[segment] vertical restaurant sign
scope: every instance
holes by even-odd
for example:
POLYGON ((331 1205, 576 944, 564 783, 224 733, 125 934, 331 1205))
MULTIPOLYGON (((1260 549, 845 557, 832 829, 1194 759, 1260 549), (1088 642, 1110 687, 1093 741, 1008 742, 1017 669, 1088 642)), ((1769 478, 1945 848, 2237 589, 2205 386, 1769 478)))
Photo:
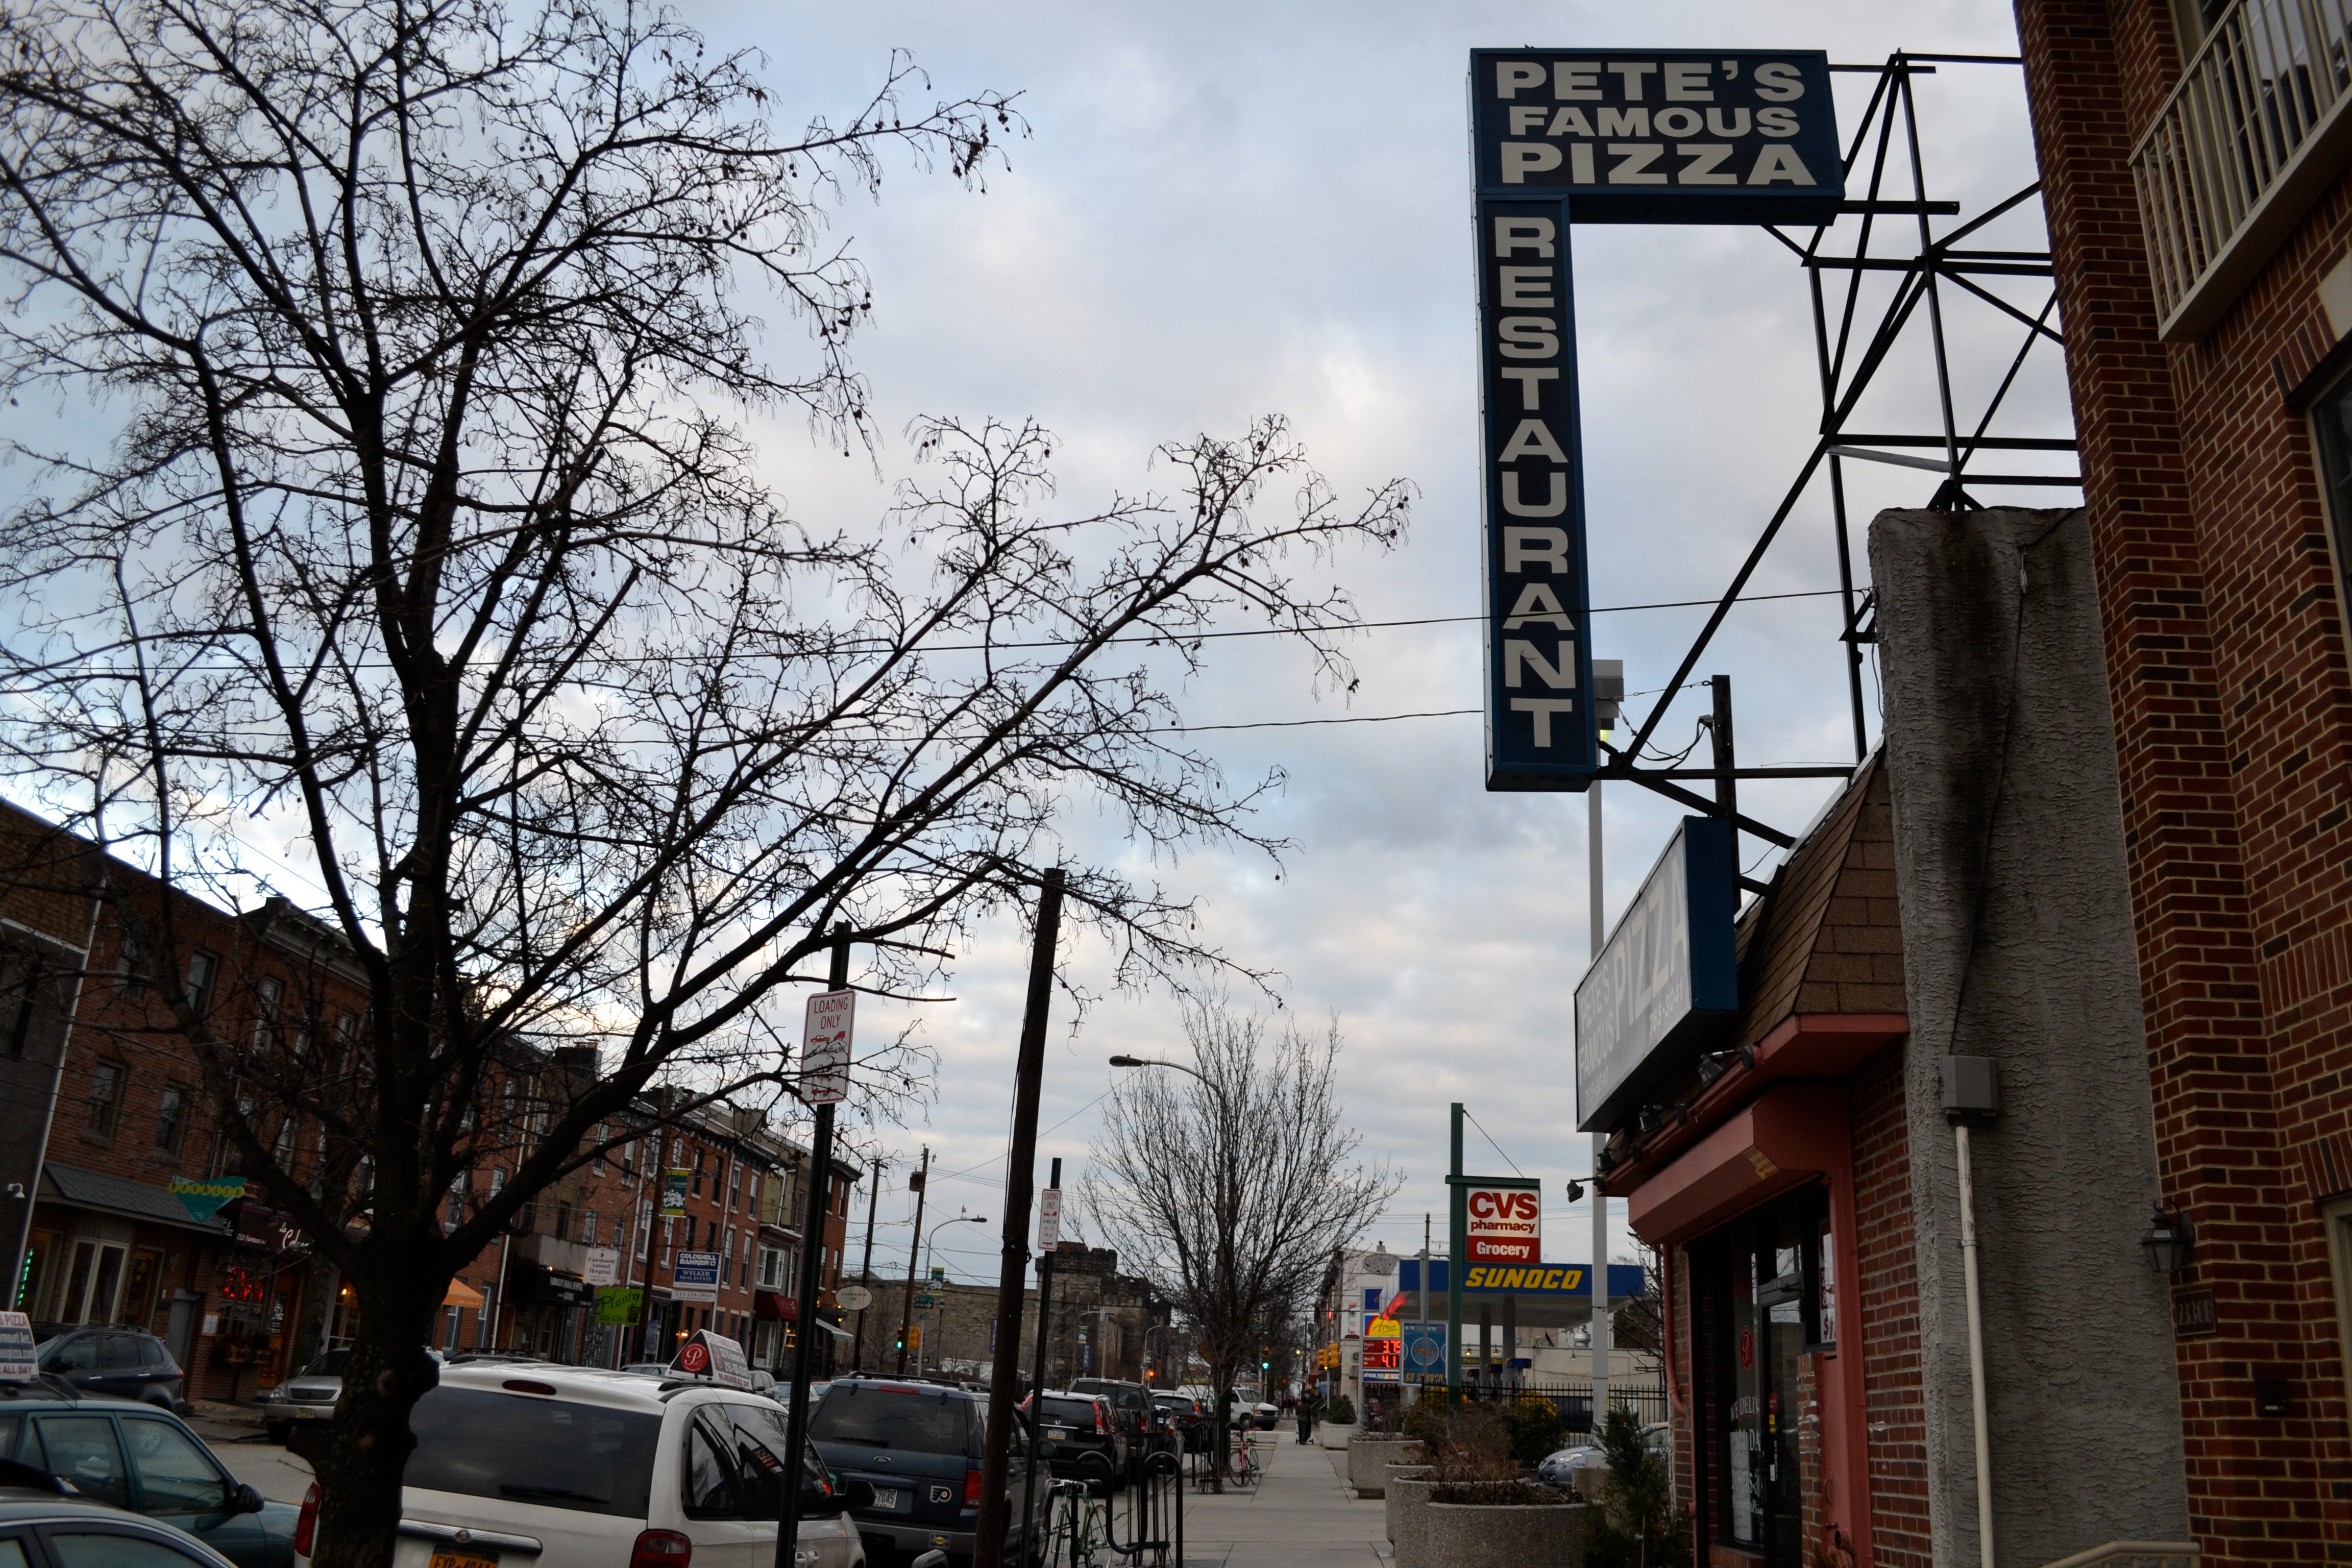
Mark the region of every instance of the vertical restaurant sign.
POLYGON ((1591 706, 1591 652, 1586 627, 1588 595, 1567 206, 1559 198, 1480 195, 1477 210, 1485 486, 1487 687, 1486 788, 1492 791, 1584 789, 1599 760, 1591 706))
POLYGON ((1569 226, 1571 222, 1723 224, 1829 222, 1839 209, 1844 184, 1825 55, 1817 51, 1549 50, 1474 50, 1470 57, 1481 358, 1486 677, 1486 788, 1491 791, 1584 790, 1600 763, 1591 695, 1590 600, 1569 226))
POLYGON ((1843 195, 1843 172, 1826 55, 1819 51, 1668 49, 1548 50, 1473 50, 1471 88, 1476 181, 1482 193, 1569 198, 1578 223, 1708 224, 1826 223, 1835 216, 1843 195))
POLYGON ((1536 1264, 1541 1258, 1539 1184, 1534 1181, 1481 1177, 1464 1181, 1467 1262, 1473 1264, 1536 1264))
POLYGON ((677 1217, 685 1215, 691 1173, 685 1169, 667 1169, 664 1173, 660 1214, 662 1217, 677 1217))
POLYGON ((821 993, 809 998, 805 1013, 800 1095, 804 1101, 814 1104, 838 1103, 847 1099, 854 1017, 855 991, 844 990, 821 993))
POLYGON ((1738 1005, 1734 930, 1736 900, 1731 824, 1718 817, 1685 817, 1576 989, 1574 1004, 1579 1129, 1590 1132, 1610 1132, 1639 1104, 1641 1095, 1678 1063, 1693 1037, 1738 1005))

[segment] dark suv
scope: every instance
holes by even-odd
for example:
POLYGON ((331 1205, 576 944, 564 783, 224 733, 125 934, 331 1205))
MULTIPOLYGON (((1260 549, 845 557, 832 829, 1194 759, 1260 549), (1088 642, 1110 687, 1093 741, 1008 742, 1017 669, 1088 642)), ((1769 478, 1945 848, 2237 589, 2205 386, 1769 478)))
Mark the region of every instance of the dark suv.
POLYGON ((149 1404, 180 1414, 184 1412, 184 1374, 161 1339, 137 1331, 109 1327, 44 1324, 35 1325, 37 1367, 86 1392, 149 1404))
MULTIPOLYGON (((811 1419, 810 1432, 828 1467, 844 1481, 861 1480, 875 1488, 875 1502, 851 1514, 866 1549, 870 1568, 892 1568, 938 1548, 958 1563, 970 1563, 977 1542, 977 1517, 982 1496, 986 1399, 957 1385, 852 1375, 833 1380, 811 1419)), ((1025 1466, 1016 1444, 1010 1472, 1005 1560, 1025 1561, 1024 1531, 1020 1528, 1018 1500, 1025 1466)))
POLYGON ((1158 1441, 1163 1425, 1149 1391, 1142 1384, 1108 1379, 1081 1377, 1069 1381, 1068 1393, 1098 1395, 1110 1405, 1118 1429, 1125 1440, 1129 1463, 1137 1465, 1145 1455, 1164 1446, 1158 1441))
MULTIPOLYGON (((1054 1477, 1095 1482, 1106 1494, 1118 1485, 1128 1468, 1129 1441, 1117 1428, 1115 1416, 1103 1396, 1046 1390, 1037 1413, 1039 1453, 1054 1477)), ((1019 1405, 1020 1419, 1027 1421, 1036 1396, 1033 1395, 1019 1405)))

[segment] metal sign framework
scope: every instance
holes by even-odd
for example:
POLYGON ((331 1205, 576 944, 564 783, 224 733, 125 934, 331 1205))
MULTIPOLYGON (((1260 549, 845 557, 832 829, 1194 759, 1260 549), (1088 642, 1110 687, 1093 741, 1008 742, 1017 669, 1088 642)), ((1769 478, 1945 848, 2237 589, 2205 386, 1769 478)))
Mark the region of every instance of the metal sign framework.
MULTIPOLYGON (((1642 767, 1636 760, 1679 696, 1715 635, 1798 503, 1826 468, 1842 597, 1847 679, 1857 763, 1868 754, 1861 646, 1874 639, 1871 595, 1856 593, 1843 474, 1849 460, 1889 464, 1940 475, 1928 507, 1954 510, 1978 509, 1968 485, 2078 486, 2079 474, 1985 473, 1971 466, 1985 454, 2076 451, 2075 438, 1991 435, 1989 429, 2038 341, 2063 347, 2062 331, 2051 324, 2056 293, 2032 317, 1973 281, 1982 277, 2053 277, 2048 250, 1965 248, 1969 237, 2041 194, 2034 181, 1938 237, 1929 220, 1959 215, 1959 203, 1929 195, 1913 80, 1946 64, 2022 66, 2019 56, 1896 53, 1882 65, 1832 65, 1832 71, 1876 73, 1879 81, 1843 154, 1849 192, 1867 148, 1866 194, 1843 203, 1840 215, 1862 217, 1855 247, 1844 255, 1825 248, 1835 226, 1822 225, 1801 242, 1770 224, 1764 229, 1799 258, 1811 292, 1822 403, 1819 432, 1811 450, 1646 718, 1622 749, 1601 742, 1602 763, 1594 779, 1630 781, 1784 849, 1795 845, 1791 835, 1738 812, 1736 780, 1843 777, 1852 770, 1834 766, 1738 767, 1731 759, 1727 689, 1717 685, 1716 765, 1642 767), (1847 426, 1862 398, 1924 305, 1941 427, 1928 432, 1857 432, 1847 426), (1999 384, 1971 422, 1958 408, 1950 380, 1945 319, 1947 304, 1983 304, 2022 330, 2022 341, 1999 384), (1909 217, 1916 222, 1916 245, 1906 254, 1872 254, 1881 217, 1909 217), (1900 273, 1894 294, 1874 324, 1860 321, 1864 275, 1876 272, 1900 273), (1714 800, 1682 785, 1683 780, 1715 782, 1714 800), (1885 195, 1891 176, 1910 188, 1907 196, 1885 195)), ((1760 893, 1767 886, 1742 875, 1739 885, 1760 893)))

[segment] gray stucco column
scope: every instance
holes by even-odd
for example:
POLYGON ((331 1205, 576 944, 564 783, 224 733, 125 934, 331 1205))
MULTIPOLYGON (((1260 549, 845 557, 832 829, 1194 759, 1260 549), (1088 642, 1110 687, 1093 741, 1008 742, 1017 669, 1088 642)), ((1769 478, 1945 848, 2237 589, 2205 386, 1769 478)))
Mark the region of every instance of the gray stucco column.
POLYGON ((2113 733, 2087 531, 2082 511, 1998 510, 1881 512, 1870 528, 1911 1037, 1905 1049, 1931 1521, 1937 1563, 1974 1564, 1978 1554, 1976 1482, 1953 1136, 1941 1111, 1940 1060, 1948 1054, 1997 1058, 2003 1113, 1974 1144, 1998 1563, 2029 1568, 2112 1540, 2185 1540, 2188 1523, 2168 1282, 2151 1272, 2139 1242, 2158 1192, 2141 1004, 2126 881, 2113 733))

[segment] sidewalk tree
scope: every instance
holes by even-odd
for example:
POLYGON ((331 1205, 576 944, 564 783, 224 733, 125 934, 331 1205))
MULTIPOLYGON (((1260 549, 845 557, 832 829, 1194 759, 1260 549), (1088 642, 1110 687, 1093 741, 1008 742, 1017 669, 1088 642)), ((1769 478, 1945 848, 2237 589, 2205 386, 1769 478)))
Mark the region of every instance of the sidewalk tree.
POLYGON ((1360 1135, 1345 1121, 1335 1073, 1342 1041, 1335 1023, 1319 1036, 1230 1006, 1197 1000, 1182 1004, 1182 1030, 1199 1076, 1147 1068, 1115 1083, 1078 1188, 1091 1222, 1192 1326, 1210 1367, 1217 1454, 1230 1444, 1226 1392, 1296 1339, 1284 1330, 1307 1305, 1334 1249, 1350 1245, 1401 1184, 1384 1164, 1365 1165, 1358 1157, 1360 1135))
MULTIPOLYGON (((284 0, 10 0, 0 16, 0 351, 19 493, 0 524, 0 764, 18 789, 170 888, 215 899, 278 884, 366 979, 367 1014, 347 1039, 319 1037, 300 1001, 182 986, 191 955, 166 899, 136 945, 241 1163, 356 1293, 360 1324, 338 1415, 314 1442, 324 1568, 390 1561, 411 1408, 434 1376, 420 1348, 450 1279, 654 1088, 691 1084, 673 1106, 775 1080, 836 928, 856 943, 861 988, 923 996, 973 923, 1031 900, 1039 868, 1072 858, 1055 826, 1071 796, 1088 793, 1153 856, 1199 843, 1280 847, 1249 826, 1258 782, 1231 785, 1171 727, 1203 628, 1235 609, 1306 643, 1335 679, 1353 605, 1323 572, 1332 552, 1400 538, 1407 486, 1341 503, 1277 421, 1161 449, 1170 494, 1048 519, 1050 437, 1024 423, 926 421, 911 439, 925 466, 878 529, 834 530, 795 521, 767 484, 747 422, 795 414, 843 452, 877 440, 847 345, 871 303, 861 268, 826 235, 829 214, 898 157, 975 184, 1019 121, 1003 94, 939 100, 903 58, 851 116, 781 131, 755 58, 715 55, 669 14, 614 0, 364 0, 324 9, 284 0), (520 1079, 530 1063, 586 1049, 595 1070, 520 1079), (264 839, 294 847, 291 877, 254 858, 264 839)), ((1113 935, 1126 982, 1210 964, 1182 900, 1110 870, 1073 867, 1071 916, 1113 935)), ((862 1062, 865 1092, 918 1092, 922 1060, 862 1062)))

